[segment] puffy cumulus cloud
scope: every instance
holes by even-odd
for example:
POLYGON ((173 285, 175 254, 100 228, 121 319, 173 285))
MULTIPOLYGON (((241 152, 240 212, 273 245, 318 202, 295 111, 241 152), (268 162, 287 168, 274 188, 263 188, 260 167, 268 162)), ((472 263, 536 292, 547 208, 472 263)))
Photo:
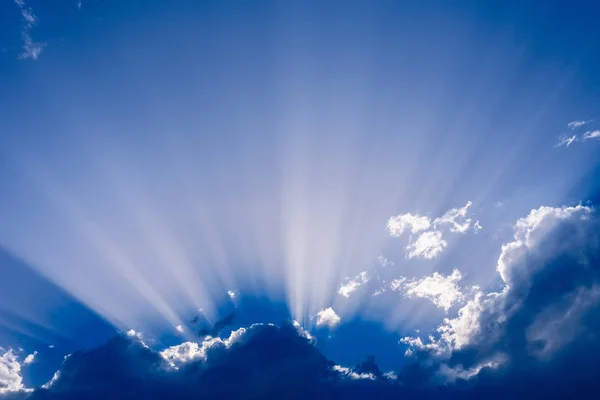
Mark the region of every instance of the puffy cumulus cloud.
POLYGON ((391 236, 398 237, 402 235, 405 230, 410 230, 411 234, 408 245, 406 247, 406 258, 414 258, 431 259, 437 257, 447 246, 447 241, 442 238, 443 232, 458 233, 464 234, 471 230, 477 232, 482 228, 478 220, 472 224, 472 219, 468 217, 468 211, 472 204, 469 200, 463 207, 450 209, 441 216, 434 219, 433 221, 428 217, 408 213, 392 217, 388 220, 387 229, 391 236))
POLYGON ((431 221, 429 217, 423 216, 416 214, 406 213, 389 218, 387 225, 387 229, 390 235, 397 237, 402 235, 405 230, 410 230, 411 233, 417 233, 429 229, 431 225, 431 221))
POLYGON ((11 393, 25 392, 27 390, 24 386, 21 371, 22 366, 17 355, 13 349, 6 350, 0 346, 0 395, 7 395, 11 393))
MULTIPOLYGON (((496 267, 505 287, 494 293, 476 288, 465 294, 465 302, 454 317, 446 317, 428 338, 406 337, 400 341, 411 350, 394 371, 383 374, 373 359, 350 368, 325 358, 305 331, 295 322, 279 325, 256 325, 236 331, 226 338, 211 337, 197 343, 189 342, 159 352, 144 346, 136 333, 118 336, 98 348, 74 353, 67 358, 51 383, 30 393, 21 392, 20 365, 13 351, 1 353, 0 381, 5 392, 8 387, 32 399, 52 400, 126 398, 212 399, 233 398, 259 399, 294 398, 332 399, 397 398, 566 398, 595 397, 600 390, 600 372, 597 366, 597 356, 600 352, 600 235, 598 216, 591 207, 539 207, 516 222, 512 241, 504 245, 496 267)), ((411 288, 417 288, 422 282, 405 278, 397 281, 397 288, 412 282, 411 288)), ((458 283, 458 272, 450 279, 458 283)))
MULTIPOLYGON (((561 251, 566 251, 565 246, 572 245, 571 241, 555 243, 558 247, 551 252, 544 246, 539 246, 540 242, 547 239, 548 235, 557 228, 557 226, 566 221, 578 221, 588 219, 591 212, 591 208, 580 205, 574 207, 562 207, 558 208, 548 207, 542 207, 533 210, 525 217, 518 220, 515 225, 514 232, 514 240, 503 245, 497 268, 503 281, 510 286, 515 279, 522 280, 533 276, 534 269, 543 268, 547 259, 546 255, 552 256, 556 250, 561 251), (531 262, 523 262, 527 256, 531 256, 531 262)), ((576 226, 583 230, 586 224, 572 224, 571 229, 577 231, 576 226)), ((578 238, 584 241, 585 238, 578 238)))
POLYGON ((407 245, 407 258, 416 258, 431 259, 437 257, 443 250, 447 246, 447 242, 442 237, 442 232, 438 231, 429 231, 421 234, 418 238, 407 245))
POLYGON ((400 278, 392 282, 391 290, 399 291, 408 297, 416 297, 428 299, 438 307, 442 308, 447 312, 453 305, 462 300, 464 296, 458 284, 463 277, 459 270, 454 269, 452 274, 445 276, 437 272, 420 279, 414 279, 400 278))
POLYGON ((450 381, 469 379, 471 385, 477 385, 479 393, 491 392, 494 385, 502 385, 503 396, 519 397, 534 389, 542 398, 544 394, 565 398, 580 388, 576 385, 597 387, 596 381, 599 377, 596 366, 597 361, 590 355, 600 352, 600 344, 595 333, 600 330, 600 232, 597 213, 591 208, 580 205, 573 207, 539 207, 517 221, 514 228, 514 240, 503 245, 497 268, 505 287, 499 292, 486 293, 475 289, 471 298, 459 311, 455 318, 445 318, 443 322, 427 340, 416 337, 406 337, 401 340, 419 360, 428 360, 427 377, 446 378, 450 381), (438 365, 432 368, 432 359, 438 359, 438 365))
POLYGON ((225 339, 209 337, 205 338, 201 344, 194 342, 185 342, 179 345, 170 347, 160 352, 160 354, 168 363, 173 368, 177 368, 192 361, 201 360, 205 361, 207 358, 207 354, 210 350, 220 346, 227 348, 241 340, 246 331, 244 327, 230 333, 229 338, 225 339))
POLYGON ((317 313, 316 318, 316 327, 327 327, 330 329, 335 329, 341 323, 341 319, 335 311, 330 307, 322 310, 317 313))
POLYGON ((38 353, 39 352, 35 351, 34 352, 30 354, 24 359, 23 364, 27 365, 32 364, 35 360, 35 358, 38 353))

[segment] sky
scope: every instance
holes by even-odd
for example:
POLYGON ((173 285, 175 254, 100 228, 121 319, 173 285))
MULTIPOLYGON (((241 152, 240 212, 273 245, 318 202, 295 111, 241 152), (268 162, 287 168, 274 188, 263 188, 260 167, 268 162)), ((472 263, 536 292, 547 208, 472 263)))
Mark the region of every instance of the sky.
POLYGON ((0 397, 41 399, 106 398, 296 398, 481 397, 520 398, 535 391, 542 397, 582 395, 599 389, 592 355, 600 354, 600 234, 596 207, 600 199, 600 31, 594 2, 524 1, 305 1, 1 0, 0 13, 0 397))

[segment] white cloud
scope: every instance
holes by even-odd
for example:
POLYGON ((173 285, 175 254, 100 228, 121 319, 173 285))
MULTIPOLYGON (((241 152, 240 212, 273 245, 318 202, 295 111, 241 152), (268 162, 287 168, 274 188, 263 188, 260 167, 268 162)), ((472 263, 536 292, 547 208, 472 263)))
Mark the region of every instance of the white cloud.
POLYGON ((394 264, 393 262, 387 259, 384 255, 380 255, 379 257, 378 255, 378 262, 380 263, 380 267, 384 267, 393 266, 394 264))
POLYGON ((407 248, 407 258, 418 258, 431 259, 437 257, 444 249, 447 245, 446 241, 442 239, 442 230, 446 229, 453 233, 466 233, 471 228, 475 231, 481 230, 481 226, 478 221, 473 226, 471 218, 467 217, 468 209, 473 203, 469 200, 463 207, 450 209, 444 213, 441 217, 435 218, 432 223, 431 218, 414 214, 407 213, 392 217, 388 220, 387 227, 389 234, 396 237, 401 236, 405 230, 410 229, 412 234, 421 233, 416 237, 411 234, 407 248))
POLYGON ((182 325, 177 325, 176 328, 177 331, 181 333, 185 332, 184 331, 184 329, 182 325))
POLYGON ((145 342, 144 342, 142 333, 140 332, 136 332, 136 331, 132 329, 128 331, 127 330, 126 334, 128 337, 137 339, 141 345, 142 345, 147 348, 149 348, 145 342))
POLYGON ((185 342, 179 345, 172 346, 160 352, 160 354, 172 367, 177 368, 186 363, 197 360, 206 360, 206 349, 212 347, 216 342, 220 342, 220 339, 216 338, 208 338, 200 345, 195 342, 185 342))
POLYGON ((14 392, 26 390, 23 384, 21 373, 21 365, 18 360, 18 357, 12 349, 5 350, 4 348, 0 347, 0 394, 6 394, 10 392, 14 392))
MULTIPOLYGON (((207 358, 207 352, 212 348, 216 346, 223 346, 228 348, 235 343, 239 342, 248 329, 245 328, 241 328, 232 332, 228 339, 223 340, 219 338, 207 337, 201 344, 194 342, 185 342, 179 345, 171 346, 160 352, 160 355, 168 362, 171 367, 176 369, 187 363, 200 360, 204 362, 207 358)), ((260 324, 255 324, 250 327, 250 330, 254 326, 260 324)))
POLYGON ((473 204, 469 200, 464 207, 460 208, 454 208, 447 211, 441 217, 434 219, 434 226, 437 227, 444 225, 449 225, 450 232, 459 233, 466 233, 469 228, 471 223, 471 219, 466 217, 469 207, 473 204))
POLYGON ((24 360, 23 364, 28 365, 33 363, 35 359, 35 358, 38 353, 39 352, 35 351, 34 352, 28 355, 24 360))
POLYGON ((370 380, 376 380, 375 376, 371 373, 360 373, 362 374, 357 373, 351 369, 346 367, 343 367, 339 365, 334 365, 332 370, 336 371, 349 378, 355 380, 365 379, 370 380))
POLYGON ((128 331, 127 330, 126 335, 130 337, 134 337, 138 339, 142 339, 142 333, 140 332, 136 332, 136 331, 132 329, 128 331))
POLYGON ((307 331, 302 327, 298 321, 294 320, 292 323, 293 325, 296 329, 299 335, 311 341, 313 340, 313 338, 308 331, 307 331))
POLYGON ((392 371, 388 371, 388 372, 383 373, 383 377, 384 377, 389 380, 395 381, 399 378, 398 377, 396 373, 392 371))
POLYGON ((407 297, 415 297, 430 299, 437 307, 442 308, 447 312, 456 303, 463 300, 463 295, 457 283, 464 277, 458 269, 454 269, 452 274, 445 276, 437 272, 418 280, 397 280, 392 283, 392 290, 403 292, 407 297))
POLYGON ((387 225, 387 229, 390 235, 397 237, 402 235, 405 230, 410 229, 411 233, 417 233, 426 230, 430 228, 431 224, 429 217, 423 216, 416 214, 407 213, 399 215, 389 218, 387 225))
POLYGON ((600 130, 596 130, 592 131, 588 131, 583 134, 583 138, 584 140, 593 139, 600 139, 600 130))
POLYGON ((234 291, 229 290, 228 293, 227 291, 229 297, 233 300, 235 300, 239 293, 234 291))
POLYGON ((339 294, 347 298, 361 286, 369 281, 369 278, 366 271, 364 271, 359 274, 353 279, 349 281, 342 285, 338 291, 339 294))
POLYGON ((559 136, 557 144, 554 147, 556 148, 564 146, 564 147, 568 147, 574 142, 577 140, 577 135, 570 136, 564 135, 560 135, 562 136, 559 136))
POLYGON ((405 337, 399 341, 413 348, 428 351, 438 356, 448 356, 452 351, 460 349, 468 345, 475 336, 480 332, 481 326, 480 322, 482 313, 498 295, 497 293, 486 295, 481 292, 477 292, 472 299, 468 301, 466 305, 459 309, 457 317, 453 318, 444 318, 443 322, 436 330, 439 336, 436 338, 430 335, 427 342, 423 342, 420 337, 405 337))
POLYGON ((389 267, 395 264, 389 260, 385 256, 381 255, 377 259, 378 264, 369 271, 362 271, 352 279, 348 277, 345 278, 345 283, 340 286, 338 293, 339 294, 347 298, 362 286, 369 282, 375 276, 378 269, 389 267))
POLYGON ((586 120, 588 121, 582 120, 576 120, 568 123, 567 125, 571 130, 575 130, 593 121, 591 120, 586 120))
POLYGON ((391 290, 395 291, 401 289, 402 285, 407 279, 406 277, 400 277, 400 278, 393 280, 390 284, 390 286, 391 290))
MULTIPOLYGON (((528 286, 528 280, 540 269, 545 267, 544 257, 554 257, 553 253, 546 255, 544 251, 537 251, 537 248, 560 223, 566 220, 576 221, 588 219, 593 209, 579 205, 574 207, 541 207, 533 210, 525 217, 518 220, 514 227, 514 241, 504 244, 497 265, 497 270, 506 285, 501 292, 482 293, 477 286, 473 288, 473 296, 458 312, 456 318, 445 318, 436 330, 438 337, 430 336, 427 342, 418 337, 404 337, 400 342, 416 349, 427 351, 439 356, 448 356, 452 351, 461 349, 482 338, 482 318, 484 314, 490 319, 494 321, 493 332, 498 332, 497 326, 505 323, 510 316, 520 305, 519 301, 511 300, 515 303, 507 307, 505 303, 513 285, 528 286), (542 258, 542 262, 522 262, 527 254, 536 254, 536 259, 542 258)), ((572 324, 568 323, 570 318, 576 320, 578 315, 594 300, 600 299, 600 288, 593 288, 585 292, 581 292, 575 296, 568 309, 557 311, 552 307, 541 313, 529 329, 528 335, 533 339, 541 337, 546 340, 552 339, 557 342, 569 336, 572 324), (560 315, 559 324, 552 326, 551 321, 556 320, 556 315, 560 315)), ((552 243, 554 254, 559 254, 573 244, 567 242, 564 249, 559 248, 562 242, 552 243)), ((456 370, 456 377, 467 376, 471 372, 456 370)))
POLYGON ((429 231, 423 233, 414 241, 408 244, 406 248, 408 252, 407 255, 408 258, 418 258, 431 259, 437 257, 447 245, 447 241, 443 240, 441 231, 429 231))
POLYGON ((473 229, 476 233, 477 232, 483 229, 483 228, 478 220, 473 224, 473 229))
MULTIPOLYGON (((521 218, 516 222, 514 230, 514 241, 503 244, 501 253, 497 265, 497 269, 501 277, 506 284, 511 284, 514 271, 514 267, 517 263, 530 249, 534 247, 560 222, 573 217, 580 218, 586 218, 591 212, 591 208, 580 205, 573 207, 564 207, 556 208, 543 206, 537 209, 532 209, 528 216, 521 218)), ((530 271, 519 271, 520 276, 525 272, 532 272, 530 271)))
POLYGON ((322 327, 326 326, 330 329, 335 329, 340 323, 341 319, 331 307, 318 311, 317 315, 316 326, 318 327, 322 327))
POLYGON ((37 25, 38 21, 37 17, 35 16, 30 8, 26 6, 24 0, 14 0, 20 10, 24 25, 21 35, 23 41, 22 52, 19 56, 19 58, 37 60, 45 46, 45 43, 34 42, 30 34, 30 30, 37 25))
POLYGON ((483 368, 497 369, 500 365, 506 361, 506 359, 502 357, 497 357, 497 359, 478 364, 470 368, 464 369, 464 367, 460 364, 454 367, 450 367, 445 363, 441 365, 438 371, 438 375, 444 378, 447 382, 454 383, 457 379, 468 380, 475 376, 479 374, 483 368))
POLYGON ((60 377, 60 371, 57 371, 53 376, 51 379, 51 380, 44 384, 42 386, 43 389, 49 389, 60 377))

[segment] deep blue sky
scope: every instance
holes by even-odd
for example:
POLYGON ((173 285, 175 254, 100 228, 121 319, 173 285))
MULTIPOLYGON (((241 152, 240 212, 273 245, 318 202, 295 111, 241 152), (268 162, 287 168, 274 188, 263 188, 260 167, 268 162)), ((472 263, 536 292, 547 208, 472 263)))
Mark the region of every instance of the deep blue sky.
MULTIPOLYGON (((137 330, 154 351, 199 338, 191 321, 199 314, 209 326, 235 310, 235 320, 219 333, 225 338, 233 330, 260 322, 299 321, 316 339, 317 348, 338 364, 351 367, 371 353, 385 371, 407 364, 403 337, 439 335, 438 326, 476 299, 477 289, 486 294, 520 286, 502 275, 503 244, 518 240, 518 220, 543 206, 558 210, 597 204, 600 124, 600 6, 591 1, 361 1, 253 2, 233 1, 3 0, 0 9, 0 348, 21 349, 20 360, 37 350, 36 362, 21 369, 27 387, 43 384, 59 369, 65 355, 100 345, 120 331, 137 330), (420 230, 409 224, 397 235, 389 229, 390 217, 425 217, 430 225, 420 230), (466 205, 462 232, 442 217, 466 205), (449 285, 437 294, 436 272, 447 286, 454 269, 461 271, 454 293, 449 285), (340 322, 321 325, 318 313, 332 307, 340 322), (341 295, 342 286, 355 281, 356 287, 350 296, 341 295)), ((543 222, 526 221, 552 239, 582 210, 546 213, 543 222)), ((536 238, 525 245, 534 254, 548 242, 536 238)), ((548 252, 562 258, 560 245, 548 252)), ((529 317, 544 315, 541 308, 529 317)))

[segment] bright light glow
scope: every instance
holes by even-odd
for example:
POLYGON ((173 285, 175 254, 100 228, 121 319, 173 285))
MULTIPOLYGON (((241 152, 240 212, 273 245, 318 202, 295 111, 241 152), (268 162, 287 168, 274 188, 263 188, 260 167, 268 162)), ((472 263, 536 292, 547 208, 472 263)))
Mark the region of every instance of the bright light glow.
MULTIPOLYGON (((555 98, 559 80, 542 72, 529 92, 520 86, 518 103, 507 97, 505 82, 521 81, 512 76, 518 65, 503 63, 515 57, 512 48, 493 48, 494 60, 478 65, 488 55, 469 53, 471 37, 461 29, 447 29, 442 41, 417 40, 401 50, 389 41, 407 37, 403 23, 395 23, 393 36, 371 24, 355 30, 356 23, 321 25, 327 40, 314 40, 312 22, 303 19, 297 24, 269 23, 230 43, 230 25, 208 24, 219 33, 204 31, 205 24, 193 24, 209 54, 189 51, 174 63, 167 55, 170 46, 150 44, 139 31, 128 36, 126 54, 153 54, 104 62, 94 67, 115 79, 90 79, 88 74, 66 74, 67 68, 48 68, 42 91, 17 91, 28 84, 18 75, 1 119, 1 138, 0 193, 0 246, 122 331, 143 332, 145 341, 169 333, 191 340, 190 320, 202 309, 203 318, 214 324, 225 310, 257 295, 286 305, 292 318, 308 328, 320 312, 326 326, 340 325, 359 314, 395 330, 430 312, 415 308, 413 298, 427 298, 444 311, 458 302, 455 290, 445 295, 415 283, 437 271, 445 279, 454 267, 483 287, 496 279, 495 260, 499 245, 491 236, 502 238, 503 215, 523 215, 535 205, 560 203, 588 171, 593 157, 573 157, 568 166, 559 163, 552 138, 567 130, 569 151, 592 147, 598 131, 581 111, 550 128, 544 118, 554 112, 553 108, 525 115, 522 111, 541 107, 539 98, 555 98), (153 62, 157 56, 169 61, 169 67, 186 70, 167 74, 153 62), (412 282, 417 286, 405 297, 389 289, 412 282), (440 51, 447 52, 450 66, 439 67, 440 51), (381 254, 389 264, 385 268, 371 267, 381 254), (382 306, 392 295, 400 304, 382 306), (263 49, 255 52, 246 60, 247 49, 263 49), (492 206, 502 200, 502 213, 492 206), (265 37, 277 39, 265 47, 265 37), (533 181, 536 187, 523 195, 533 181), (30 110, 33 103, 45 106, 30 110)), ((36 42, 45 16, 26 1, 13 2, 23 58, 43 61, 44 42, 36 42)), ((29 323, 56 330, 47 311, 31 310, 26 302, 12 302, 8 308, 29 323)), ((106 49, 125 45, 106 36, 106 49)), ((298 15, 283 6, 284 17, 298 15)), ((380 10, 368 18, 388 17, 380 10)), ((285 21, 274 11, 274 21, 285 21)))

